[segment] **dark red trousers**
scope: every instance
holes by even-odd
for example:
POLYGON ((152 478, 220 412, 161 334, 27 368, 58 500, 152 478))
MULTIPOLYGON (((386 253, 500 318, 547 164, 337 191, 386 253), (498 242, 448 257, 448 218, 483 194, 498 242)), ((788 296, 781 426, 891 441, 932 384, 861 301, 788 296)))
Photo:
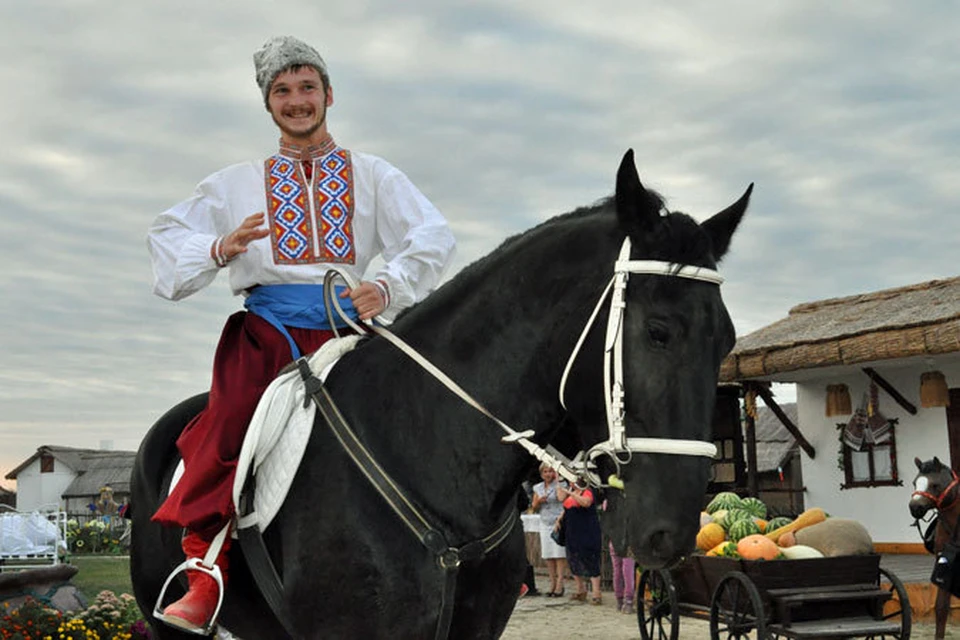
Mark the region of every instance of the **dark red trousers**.
MULTIPOLYGON (((280 370, 293 359, 288 342, 274 327, 257 315, 242 311, 231 316, 224 327, 214 360, 211 388, 207 406, 185 429, 176 443, 185 463, 185 471, 175 488, 152 517, 153 521, 166 525, 184 527, 204 535, 214 535, 234 514, 232 494, 237 461, 245 434, 262 394, 280 370)), ((303 354, 311 353, 334 336, 331 331, 287 328, 303 354)))

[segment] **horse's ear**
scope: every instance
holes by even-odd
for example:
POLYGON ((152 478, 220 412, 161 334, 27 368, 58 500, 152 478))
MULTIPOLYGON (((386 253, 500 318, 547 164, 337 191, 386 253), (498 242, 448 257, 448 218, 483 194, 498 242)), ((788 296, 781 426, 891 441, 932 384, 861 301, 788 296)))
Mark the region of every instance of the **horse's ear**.
POLYGON ((736 202, 707 220, 701 225, 708 234, 711 240, 714 253, 714 259, 719 262, 728 251, 730 241, 747 208, 754 184, 752 182, 743 195, 736 202))
POLYGON ((649 194, 640 181, 635 165, 633 149, 629 149, 624 156, 618 171, 615 198, 618 218, 621 228, 630 236, 641 236, 652 228, 659 219, 660 202, 649 194))
POLYGON ((922 464, 922 463, 919 457, 915 457, 915 463, 919 471, 920 468, 921 470, 922 464))

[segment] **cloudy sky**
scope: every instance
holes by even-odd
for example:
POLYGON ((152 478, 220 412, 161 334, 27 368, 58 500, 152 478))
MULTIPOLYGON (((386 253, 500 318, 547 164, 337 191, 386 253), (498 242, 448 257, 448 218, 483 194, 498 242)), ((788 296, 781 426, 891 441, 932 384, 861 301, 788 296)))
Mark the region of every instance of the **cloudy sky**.
POLYGON ((736 199, 750 181, 757 183, 751 208, 723 266, 725 299, 741 335, 776 321, 796 303, 957 275, 956 257, 960 226, 960 44, 960 10, 952 0, 910 3, 808 0, 646 3, 628 0, 588 3, 571 0, 352 0, 344 2, 9 0, 0 3, 0 221, 0 478, 44 444, 134 449, 153 421, 174 403, 207 387, 213 350, 225 317, 239 306, 222 279, 193 298, 174 304, 153 296, 144 232, 156 214, 188 196, 201 178, 229 164, 270 155, 278 139, 254 81, 251 54, 270 36, 290 33, 317 46, 330 66, 336 102, 328 118, 338 143, 384 157, 406 172, 448 218, 460 244, 455 271, 496 247, 503 239, 552 216, 609 194, 622 152, 633 147, 644 182, 665 194, 671 207, 702 219, 736 199))

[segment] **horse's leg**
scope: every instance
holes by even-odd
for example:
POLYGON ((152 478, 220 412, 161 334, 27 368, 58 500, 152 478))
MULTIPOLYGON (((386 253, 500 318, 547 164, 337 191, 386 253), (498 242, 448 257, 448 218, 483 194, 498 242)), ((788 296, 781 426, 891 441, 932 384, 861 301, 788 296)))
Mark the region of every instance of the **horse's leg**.
POLYGON ((947 622, 950 612, 950 604, 951 594, 946 589, 938 588, 935 607, 936 617, 936 625, 935 640, 943 640, 945 637, 945 631, 947 622))
POLYGON ((462 568, 458 581, 456 608, 449 637, 473 640, 490 640, 500 637, 513 611, 524 575, 526 566, 526 556, 524 538, 517 530, 503 542, 501 546, 476 569, 466 566, 462 568))

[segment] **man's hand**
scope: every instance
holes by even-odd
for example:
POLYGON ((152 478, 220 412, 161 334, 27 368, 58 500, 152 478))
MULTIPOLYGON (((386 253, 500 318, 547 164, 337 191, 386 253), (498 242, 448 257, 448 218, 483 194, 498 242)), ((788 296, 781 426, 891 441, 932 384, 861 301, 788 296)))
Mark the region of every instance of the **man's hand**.
POLYGON ((265 215, 262 211, 248 217, 232 232, 224 237, 221 247, 221 252, 228 261, 247 251, 247 245, 251 242, 268 236, 270 231, 266 228, 261 228, 265 220, 265 215))
POLYGON ((349 297, 358 313, 361 320, 368 320, 380 314, 385 309, 385 302, 378 287, 371 282, 365 281, 359 284, 356 288, 351 289, 347 289, 340 294, 340 298, 345 298, 349 297))

